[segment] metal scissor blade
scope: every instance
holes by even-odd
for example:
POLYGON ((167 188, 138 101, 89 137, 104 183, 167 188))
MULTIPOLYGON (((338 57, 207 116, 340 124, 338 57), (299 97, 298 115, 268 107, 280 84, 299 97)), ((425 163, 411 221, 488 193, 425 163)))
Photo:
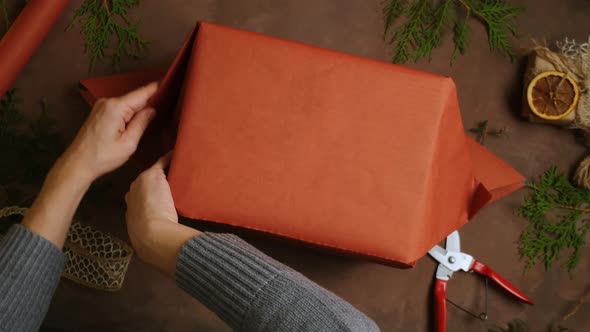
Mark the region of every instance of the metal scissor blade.
POLYGON ((436 278, 439 279, 444 280, 448 280, 451 278, 454 271, 451 270, 441 264, 439 264, 436 271, 436 278))
POLYGON ((460 241, 460 237, 458 231, 453 232, 447 236, 446 241, 446 250, 448 251, 460 253, 461 251, 460 246, 461 248, 460 241))
POLYGON ((442 263, 446 261, 446 257, 447 251, 440 246, 438 245, 433 246, 428 252, 432 257, 440 263, 442 263))

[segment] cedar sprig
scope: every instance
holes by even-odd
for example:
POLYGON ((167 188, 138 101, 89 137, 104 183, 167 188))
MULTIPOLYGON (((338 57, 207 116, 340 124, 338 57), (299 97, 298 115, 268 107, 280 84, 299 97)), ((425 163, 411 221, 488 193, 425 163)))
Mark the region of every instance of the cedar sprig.
MULTIPOLYGON (((520 319, 515 319, 508 322, 506 326, 499 326, 497 325, 493 327, 488 329, 488 332, 530 332, 531 329, 528 323, 520 319)), ((555 325, 549 329, 549 332, 571 332, 568 328, 563 327, 559 325, 555 325)))
MULTIPOLYGON (((383 10, 383 14, 385 21, 384 39, 388 35, 395 22, 404 12, 405 7, 407 4, 407 0, 399 0, 397 1, 390 1, 386 3, 383 10)), ((6 0, 0 0, 1 2, 6 0)))
POLYGON ((15 131, 15 127, 19 126, 24 118, 19 110, 20 105, 23 100, 17 96, 14 89, 9 89, 6 93, 0 100, 0 137, 3 141, 9 137, 14 136, 15 131))
MULTIPOLYGON (((66 147, 63 137, 57 130, 55 121, 51 116, 51 107, 44 101, 40 101, 40 109, 36 115, 26 115, 22 110, 23 99, 18 96, 14 89, 10 89, 0 100, 0 198, 0 207, 7 205, 19 205, 24 206, 30 204, 43 183, 48 171, 66 147)), ((108 183, 108 178, 104 178, 94 182, 79 206, 83 211, 88 207, 107 206, 119 198, 112 195, 112 183, 108 183)), ((0 234, 2 230, 0 226, 0 234)))
POLYGON ((0 9, 2 17, 2 19, 4 22, 5 29, 8 30, 8 28, 10 25, 10 19, 8 13, 6 2, 6 0, 0 0, 0 9))
POLYGON ((454 34, 453 39, 455 47, 451 56, 451 65, 455 62, 457 57, 459 54, 463 55, 465 53, 470 41, 471 29, 468 23, 470 16, 470 11, 467 11, 466 15, 464 19, 457 20, 454 24, 453 30, 454 34))
POLYGON ((488 120, 478 122, 477 126, 472 128, 468 129, 469 132, 477 135, 478 142, 482 145, 485 145, 488 136, 499 137, 505 136, 507 132, 506 128, 492 129, 489 124, 488 120))
POLYGON ((17 96, 14 90, 9 90, 0 100, 0 151, 2 151, 2 158, 0 158, 0 190, 4 192, 8 199, 7 203, 16 204, 22 203, 32 196, 27 188, 40 188, 48 171, 64 148, 62 137, 54 129, 54 123, 49 116, 49 108, 45 102, 41 102, 39 114, 31 120, 21 112, 22 99, 17 96))
POLYGON ((580 260, 585 243, 585 238, 590 229, 590 190, 578 187, 572 184, 567 177, 556 168, 552 167, 545 172, 537 181, 528 182, 526 186, 532 190, 532 194, 525 199, 521 207, 517 210, 517 214, 527 219, 529 223, 521 235, 519 242, 519 251, 521 256, 526 262, 526 271, 538 263, 542 263, 547 271, 551 268, 562 252, 566 251, 570 254, 564 266, 571 277, 580 260))
MULTIPOLYGON (((41 102, 39 115, 30 119, 21 112, 23 99, 19 98, 13 88, 0 98, 0 150, 2 155, 0 161, 0 207, 7 205, 27 205, 31 203, 42 183, 49 169, 63 149, 61 136, 53 130, 53 122, 49 116, 50 111, 48 106, 45 102, 41 102)), ((0 234, 5 233, 12 223, 0 222, 0 234)))
POLYGON ((487 26, 489 45, 490 49, 501 53, 513 58, 515 54, 510 40, 516 33, 513 22, 516 17, 524 11, 523 7, 510 4, 505 0, 386 0, 383 11, 385 38, 389 36, 389 43, 393 45, 395 52, 391 62, 402 63, 426 58, 431 59, 433 50, 441 45, 443 37, 447 32, 452 30, 454 34, 453 39, 455 47, 451 57, 452 64, 459 54, 464 54, 469 44, 470 36, 470 29, 468 22, 470 18, 475 18, 483 22, 487 26), (396 21, 403 16, 407 18, 404 24, 395 31, 393 28, 396 21))
POLYGON ((26 4, 24 1, 12 1, 8 2, 7 0, 0 0, 0 38, 2 38, 4 34, 8 31, 14 19, 23 6, 26 4))
POLYGON ((138 28, 138 24, 132 23, 128 15, 128 11, 139 3, 139 0, 85 0, 75 13, 74 17, 66 30, 70 30, 76 23, 81 23, 81 31, 86 37, 86 53, 88 54, 90 62, 90 70, 92 71, 95 66, 97 61, 101 61, 107 56, 111 57, 112 63, 117 70, 124 56, 136 58, 142 55, 149 44, 139 35, 138 28), (112 44, 114 40, 116 44, 113 51, 109 52, 109 48, 112 44))

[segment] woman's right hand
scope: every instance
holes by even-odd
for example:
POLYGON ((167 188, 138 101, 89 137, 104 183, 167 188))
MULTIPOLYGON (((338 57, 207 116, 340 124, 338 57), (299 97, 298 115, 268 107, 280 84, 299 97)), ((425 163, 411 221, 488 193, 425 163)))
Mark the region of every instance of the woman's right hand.
POLYGON ((171 191, 164 172, 170 161, 171 154, 169 153, 157 161, 154 165, 139 175, 137 179, 131 184, 129 192, 125 196, 127 207, 126 220, 131 243, 140 259, 173 277, 176 269, 176 258, 185 242, 201 233, 196 230, 178 223, 178 216, 175 209, 171 191))
POLYGON ((63 159, 71 160, 70 164, 74 164, 78 172, 85 171, 90 182, 98 177, 119 167, 126 162, 135 151, 144 132, 155 115, 155 109, 149 105, 149 100, 155 93, 158 87, 158 83, 154 82, 119 97, 98 100, 95 104, 87 119, 70 146, 65 153, 63 159))

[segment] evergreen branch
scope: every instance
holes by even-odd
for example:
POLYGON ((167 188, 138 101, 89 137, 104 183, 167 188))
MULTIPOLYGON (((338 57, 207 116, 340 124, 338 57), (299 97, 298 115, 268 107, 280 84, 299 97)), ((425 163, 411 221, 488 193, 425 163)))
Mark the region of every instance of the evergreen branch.
POLYGON ((590 213, 590 209, 586 208, 582 208, 571 206, 560 205, 556 205, 556 208, 564 209, 569 210, 577 211, 586 213, 590 213))
POLYGON ((81 31, 86 37, 86 51, 89 56, 90 62, 90 70, 92 71, 97 61, 102 61, 107 55, 111 57, 113 65, 117 68, 124 57, 132 57, 137 58, 144 52, 149 44, 140 37, 137 24, 132 24, 128 16, 128 12, 131 7, 138 5, 139 0, 85 0, 82 5, 78 8, 71 22, 66 30, 70 30, 75 24, 81 23, 81 31), (117 42, 113 53, 108 55, 108 48, 114 38, 117 42))
POLYGON ((60 135, 52 130, 53 122, 48 115, 48 105, 42 101, 40 115, 34 120, 27 119, 20 111, 20 106, 22 99, 18 98, 14 90, 9 90, 0 101, 0 149, 3 155, 0 161, 0 184, 4 187, 10 186, 31 185, 40 187, 49 169, 63 150, 64 146, 60 135))
POLYGON ((447 29, 451 24, 455 11, 455 0, 444 0, 440 6, 434 11, 433 20, 427 28, 423 32, 425 40, 419 46, 414 57, 416 61, 424 57, 431 59, 433 49, 440 46, 444 29, 447 29))
POLYGON ((488 131, 488 120, 485 120, 478 123, 477 126, 468 130, 470 132, 478 135, 478 142, 483 145, 485 145, 485 141, 488 131))
MULTIPOLYGON (((508 4, 505 0, 486 0, 480 4, 480 6, 476 7, 476 13, 483 19, 487 21, 496 21, 498 22, 503 21, 508 22, 513 19, 525 9, 521 6, 516 6, 508 4)), ((474 1, 472 0, 463 0, 466 1, 474 1)))
POLYGON ((521 235, 519 243, 519 251, 522 257, 526 262, 526 271, 541 261, 548 271, 559 257, 561 252, 566 250, 570 253, 565 266, 571 277, 581 258, 582 250, 585 245, 585 238, 590 229, 590 218, 588 214, 590 209, 586 207, 590 202, 590 190, 574 186, 565 175, 559 172, 556 167, 552 167, 535 182, 531 182, 526 185, 533 191, 531 195, 525 199, 522 206, 517 210, 517 214, 527 219, 529 223, 521 235), (560 213, 559 210, 567 210, 567 213, 560 213))
POLYGON ((6 0, 0 0, 0 4, 6 29, 7 31, 11 23, 9 18, 8 13, 6 2, 6 0))
POLYGON ((468 22, 470 15, 470 11, 468 10, 466 15, 464 19, 455 23, 454 30, 454 37, 453 39, 455 46, 454 50, 451 56, 451 64, 453 64, 459 54, 463 55, 465 52, 469 44, 470 36, 471 32, 469 27, 468 22))
POLYGON ((531 330, 527 323, 519 319, 515 319, 515 320, 510 321, 505 328, 497 326, 493 328, 488 329, 489 332, 530 332, 531 330))
POLYGON ((521 6, 512 5, 503 0, 481 0, 477 1, 471 0, 461 0, 462 4, 477 17, 487 25, 489 46, 492 51, 497 51, 504 54, 513 59, 515 55, 513 48, 509 40, 510 35, 516 36, 515 28, 511 22, 526 9, 521 6))
POLYGON ((415 0, 413 4, 406 10, 406 15, 408 15, 409 19, 403 27, 394 34, 392 41, 393 43, 397 43, 397 51, 393 58, 393 63, 401 63, 406 62, 411 58, 413 58, 411 48, 415 48, 417 44, 420 45, 423 39, 423 32, 430 16, 430 10, 431 0, 415 0))
POLYGON ((18 126, 22 123, 23 117, 18 109, 21 103, 22 103, 22 99, 16 96, 15 90, 11 89, 6 92, 5 96, 0 99, 0 139, 5 139, 14 134, 14 127, 18 126))
MULTIPOLYGON (((49 105, 44 101, 40 101, 40 110, 37 116, 33 118, 26 117, 21 110, 22 99, 18 97, 14 89, 10 89, 0 100, 0 150, 2 154, 0 161, 0 192, 4 193, 8 201, 0 202, 0 204, 25 205, 29 204, 36 195, 36 191, 40 189, 49 170, 65 148, 63 138, 55 129, 55 124, 50 115, 51 111, 49 105)), ((102 179, 92 185, 80 205, 82 209, 91 204, 95 207, 99 204, 109 204, 113 200, 111 184, 102 179)))
POLYGON ((494 129, 490 129, 489 126, 488 120, 485 120, 478 123, 476 127, 468 129, 469 132, 478 135, 478 141, 481 145, 485 145, 486 139, 489 135, 490 136, 500 137, 506 134, 506 128, 494 129))
POLYGON ((416 61, 425 57, 431 58, 433 50, 441 45, 444 34, 449 30, 453 30, 455 47, 451 57, 451 65, 459 54, 464 54, 469 43, 470 29, 468 24, 469 18, 473 17, 484 23, 487 27, 489 47, 493 51, 497 51, 510 57, 514 57, 514 53, 510 38, 516 35, 513 21, 524 9, 523 7, 509 4, 506 0, 442 0, 438 1, 426 0, 388 0, 383 10, 385 27, 384 32, 384 37, 391 33, 394 23, 402 16, 406 16, 407 20, 397 31, 393 32, 389 43, 393 45, 395 52, 392 61, 396 63, 402 63, 411 60, 416 61), (462 18, 457 17, 457 11, 465 9, 466 15, 462 18))
POLYGON ((13 1, 9 2, 6 0, 0 0, 0 38, 2 38, 5 33, 9 30, 11 25, 14 18, 21 9, 26 3, 25 1, 13 1))
POLYGON ((383 10, 384 22, 385 20, 384 29, 384 33, 383 37, 385 38, 389 32, 395 22, 403 13, 407 4, 407 0, 400 0, 398 1, 389 1, 385 6, 383 10))
POLYGON ((507 28, 502 28, 499 23, 488 22, 488 30, 489 46, 491 50, 498 51, 504 53, 512 59, 513 59, 515 55, 512 47, 508 39, 507 28))

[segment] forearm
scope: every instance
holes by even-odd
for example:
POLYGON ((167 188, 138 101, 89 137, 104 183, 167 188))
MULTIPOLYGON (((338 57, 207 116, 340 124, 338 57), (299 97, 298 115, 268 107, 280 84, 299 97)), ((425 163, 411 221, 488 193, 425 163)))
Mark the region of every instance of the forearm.
POLYGON ((197 230, 180 224, 167 222, 150 222, 144 231, 148 233, 140 236, 134 233, 130 236, 131 242, 136 251, 136 253, 141 260, 150 264, 157 269, 166 274, 174 278, 176 271, 176 260, 183 246, 187 241, 196 236, 202 233, 197 230))
POLYGON ((379 331, 375 323, 347 302, 316 284, 297 272, 274 260, 233 235, 205 233, 190 240, 183 247, 178 257, 176 274, 177 284, 216 313, 234 329, 240 331, 379 331))
POLYGON ((76 157, 75 151, 68 150, 60 157, 48 174, 41 190, 39 194, 23 220, 22 225, 34 233, 46 239, 59 248, 62 248, 74 214, 83 196, 94 178, 85 172, 87 172, 82 164, 76 157))
POLYGON ((48 174, 40 193, 20 225, 13 226, 0 244, 0 331, 34 331, 38 329, 46 313, 64 268, 66 260, 65 255, 61 251, 74 214, 84 194, 92 181, 92 177, 87 175, 71 149, 62 155, 48 174))

